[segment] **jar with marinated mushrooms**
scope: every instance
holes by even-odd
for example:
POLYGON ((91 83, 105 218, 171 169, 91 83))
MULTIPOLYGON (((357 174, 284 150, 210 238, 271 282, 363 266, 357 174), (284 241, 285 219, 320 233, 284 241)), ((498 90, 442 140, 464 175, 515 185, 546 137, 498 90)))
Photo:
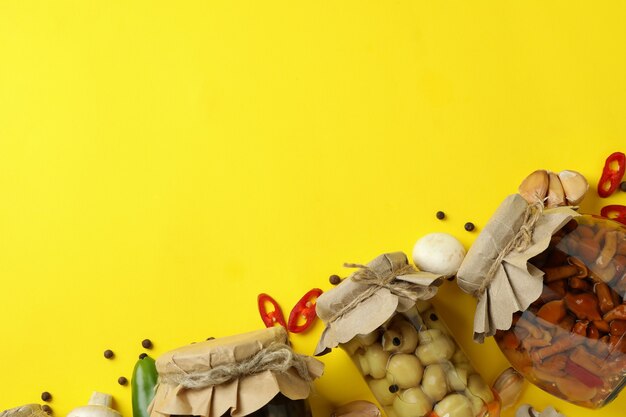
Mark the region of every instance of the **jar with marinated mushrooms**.
POLYGON ((549 393, 575 404, 591 408, 599 408, 611 401, 618 393, 626 381, 626 302, 626 226, 604 218, 581 214, 568 207, 544 208, 542 199, 531 203, 518 194, 506 198, 486 225, 468 252, 457 274, 457 282, 463 290, 474 295, 478 300, 474 325, 474 339, 479 342, 492 335, 515 369, 533 383, 549 393))
POLYGON ((497 331, 495 337, 499 346, 515 368, 542 389, 571 402, 591 408, 599 408, 615 398, 626 380, 626 305, 623 298, 626 293, 626 227, 610 220, 585 215, 574 218, 553 236, 546 251, 530 259, 531 264, 543 271, 543 283, 541 295, 525 311, 516 313, 510 329, 497 331))
POLYGON ((470 417, 499 416, 499 399, 472 366, 429 300, 434 295, 442 277, 421 271, 409 264, 405 254, 398 252, 381 255, 366 265, 352 265, 359 269, 337 286, 317 299, 317 313, 326 325, 315 354, 323 354, 338 345, 350 356, 388 417, 470 417))

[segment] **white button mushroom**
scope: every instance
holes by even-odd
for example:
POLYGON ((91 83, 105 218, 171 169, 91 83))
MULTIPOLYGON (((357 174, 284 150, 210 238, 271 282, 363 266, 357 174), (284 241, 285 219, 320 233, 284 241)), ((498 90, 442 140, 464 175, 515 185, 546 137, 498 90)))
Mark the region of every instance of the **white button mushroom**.
POLYGON ((463 395, 459 394, 452 394, 447 396, 442 400, 436 404, 434 410, 437 415, 443 417, 473 417, 472 406, 469 399, 463 395))
POLYGON ((400 388, 404 389, 417 386, 420 382, 422 378, 423 368, 417 357, 411 354, 393 354, 388 362, 386 379, 391 384, 397 385, 400 388))
POLYGON ((94 392, 89 401, 87 406, 79 407, 69 412, 68 417, 122 417, 120 413, 111 408, 112 401, 112 397, 111 395, 98 392, 94 392))
POLYGON ((413 387, 402 392, 394 399, 393 408, 397 416, 398 417, 420 417, 432 410, 432 402, 419 387, 413 387))
POLYGON ((452 276, 456 274, 462 262, 466 252, 460 241, 450 234, 444 233, 432 233, 424 236, 415 243, 413 250, 413 260, 415 264, 420 270, 442 275, 447 276, 452 276))
POLYGON ((428 396, 435 402, 440 401, 445 396, 448 391, 448 387, 446 375, 444 368, 438 364, 433 364, 426 367, 423 374, 421 387, 424 393, 428 396))

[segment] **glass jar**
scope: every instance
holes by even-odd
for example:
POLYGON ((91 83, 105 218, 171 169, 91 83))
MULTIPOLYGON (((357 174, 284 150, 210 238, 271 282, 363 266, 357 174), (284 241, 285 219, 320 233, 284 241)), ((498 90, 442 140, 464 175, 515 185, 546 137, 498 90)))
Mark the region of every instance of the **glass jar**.
POLYGON ((552 237, 548 249, 531 259, 530 263, 543 271, 543 290, 539 298, 524 311, 514 314, 512 327, 507 330, 498 330, 495 336, 497 344, 516 370, 542 389, 565 400, 584 407, 599 408, 614 399, 626 382, 626 305, 623 300, 626 289, 626 227, 610 220, 584 214, 573 219, 552 237))
POLYGON ((372 392, 389 417, 470 417, 499 416, 500 404, 497 397, 471 364, 429 301, 418 301, 417 306, 402 313, 396 313, 385 323, 370 334, 357 336, 348 342, 340 345, 352 359, 366 380, 372 392))
MULTIPOLYGON (((292 400, 280 393, 261 408, 248 415, 250 417, 312 417, 310 407, 306 399, 296 400, 292 400)), ((222 417, 230 417, 230 413, 226 413, 222 417)))

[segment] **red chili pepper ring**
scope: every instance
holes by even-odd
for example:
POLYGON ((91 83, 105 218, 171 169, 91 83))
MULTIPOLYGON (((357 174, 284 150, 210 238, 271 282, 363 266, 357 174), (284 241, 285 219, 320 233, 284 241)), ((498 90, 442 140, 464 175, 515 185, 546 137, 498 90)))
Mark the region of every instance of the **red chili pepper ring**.
POLYGON ((626 225, 626 206, 620 205, 607 205, 601 209, 601 215, 606 218, 619 222, 626 225))
POLYGON ((605 198, 611 195, 618 188, 626 170, 626 154, 619 152, 613 152, 606 160, 598 186, 598 193, 600 197, 605 198), (610 166, 617 163, 616 169, 614 169, 610 166))
POLYGON ((280 307, 276 301, 272 297, 264 293, 259 294, 257 299, 259 312, 264 323, 268 328, 273 327, 278 324, 286 328, 287 326, 285 322, 284 316, 280 307), (267 302, 273 306, 273 310, 267 311, 267 302))
POLYGON ((289 317, 287 327, 290 332, 297 333, 303 332, 309 328, 317 317, 315 308, 317 299, 323 292, 321 289, 315 288, 306 293, 298 302, 292 310, 289 317), (304 320, 301 324, 301 320, 304 320))

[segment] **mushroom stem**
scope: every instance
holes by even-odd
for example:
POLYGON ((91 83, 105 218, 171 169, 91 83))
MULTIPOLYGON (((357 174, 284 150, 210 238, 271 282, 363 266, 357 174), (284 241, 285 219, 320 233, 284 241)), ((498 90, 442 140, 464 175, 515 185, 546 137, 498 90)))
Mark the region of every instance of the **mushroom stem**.
POLYGON ((104 393, 97 392, 93 392, 93 393, 88 403, 88 405, 97 405, 104 406, 110 408, 111 408, 112 402, 112 396, 108 394, 104 393))

